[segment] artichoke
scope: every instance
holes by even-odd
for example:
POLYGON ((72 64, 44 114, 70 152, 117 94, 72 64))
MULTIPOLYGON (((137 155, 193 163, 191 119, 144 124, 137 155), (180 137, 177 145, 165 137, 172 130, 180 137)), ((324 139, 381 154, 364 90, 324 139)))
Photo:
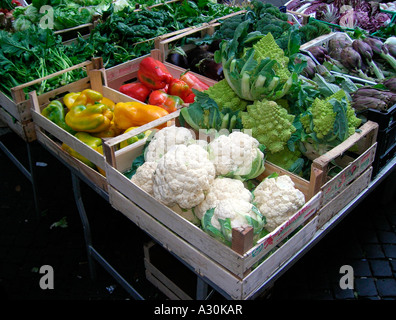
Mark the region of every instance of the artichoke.
POLYGON ((386 103, 386 102, 383 101, 379 99, 373 97, 361 96, 357 96, 352 100, 351 104, 355 111, 359 113, 366 111, 368 109, 375 109, 381 111, 386 111, 388 107, 386 103))
POLYGON ((355 109, 355 110, 360 112, 365 110, 368 108, 375 109, 381 111, 386 111, 392 106, 396 103, 396 93, 389 91, 382 90, 371 88, 363 87, 360 88, 352 94, 352 105, 355 109))
POLYGON ((374 54, 388 62, 391 67, 395 70, 396 70, 396 58, 391 55, 388 50, 388 47, 380 40, 375 38, 367 37, 363 39, 363 41, 370 45, 371 48, 374 54))
POLYGON ((347 68, 351 71, 355 73, 360 77, 367 80, 373 81, 373 79, 372 79, 365 74, 362 70, 363 62, 361 57, 359 53, 351 46, 350 47, 346 47, 342 49, 341 54, 341 63, 347 68))
POLYGON ((352 44, 352 48, 360 54, 360 55, 365 61, 377 79, 381 80, 385 79, 385 78, 382 72, 373 60, 373 52, 370 45, 362 40, 358 39, 354 40, 352 44))
POLYGON ((395 93, 396 93, 396 78, 392 78, 388 79, 382 82, 383 85, 389 90, 395 93))
POLYGON ((324 61, 328 60, 329 57, 327 49, 321 46, 314 46, 307 49, 314 57, 321 65, 324 61))

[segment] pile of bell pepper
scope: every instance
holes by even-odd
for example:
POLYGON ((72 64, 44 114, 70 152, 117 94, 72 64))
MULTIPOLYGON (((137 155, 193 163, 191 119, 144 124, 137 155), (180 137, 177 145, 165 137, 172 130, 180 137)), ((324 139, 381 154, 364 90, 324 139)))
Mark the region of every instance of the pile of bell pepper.
POLYGON ((162 62, 151 57, 145 57, 140 63, 137 75, 139 81, 122 85, 119 89, 119 91, 137 100, 153 105, 157 105, 171 113, 182 107, 184 103, 194 103, 195 95, 192 90, 193 89, 200 91, 206 90, 210 87, 188 70, 181 74, 179 78, 174 78, 166 67, 162 62))
MULTIPOLYGON (((165 109, 155 105, 150 105, 134 101, 132 102, 120 102, 116 103, 102 95, 101 93, 91 89, 86 89, 80 92, 72 92, 65 95, 62 100, 53 100, 42 110, 41 114, 78 139, 103 155, 102 142, 102 138, 107 138, 116 136, 169 114, 165 109)), ((64 143, 61 147, 70 154, 104 175, 104 171, 100 168, 64 143)), ((126 140, 120 147, 124 147, 146 137, 152 131, 148 130, 141 135, 126 140)))

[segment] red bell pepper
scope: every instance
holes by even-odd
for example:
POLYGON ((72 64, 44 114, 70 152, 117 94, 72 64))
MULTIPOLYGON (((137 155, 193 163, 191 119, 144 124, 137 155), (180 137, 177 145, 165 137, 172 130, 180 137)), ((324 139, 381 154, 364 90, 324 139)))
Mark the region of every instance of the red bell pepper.
POLYGON ((145 57, 140 63, 138 73, 138 77, 139 81, 148 87, 154 90, 157 89, 161 89, 165 87, 169 83, 170 83, 173 77, 163 63, 151 57, 145 57))
POLYGON ((161 90, 156 90, 152 91, 149 97, 148 103, 151 105, 155 105, 159 106, 163 108, 170 113, 171 113, 177 110, 183 104, 183 100, 178 96, 170 95, 161 90))
POLYGON ((195 89, 199 91, 203 91, 208 89, 209 87, 210 86, 203 82, 190 71, 187 70, 187 71, 181 74, 180 79, 181 80, 187 83, 191 89, 195 89))
POLYGON ((130 83, 122 85, 119 89, 120 92, 142 102, 145 102, 151 91, 147 86, 139 82, 133 82, 135 83, 130 83))
POLYGON ((169 85, 168 92, 168 94, 173 95, 179 96, 186 103, 188 102, 186 101, 188 96, 193 95, 195 96, 188 84, 182 80, 174 78, 169 85))

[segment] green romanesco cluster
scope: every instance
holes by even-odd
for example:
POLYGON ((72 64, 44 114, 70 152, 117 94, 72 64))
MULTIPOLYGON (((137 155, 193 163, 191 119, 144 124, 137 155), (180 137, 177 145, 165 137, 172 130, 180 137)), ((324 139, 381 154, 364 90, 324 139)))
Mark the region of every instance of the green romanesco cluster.
POLYGON ((333 130, 334 122, 337 114, 333 110, 333 106, 325 100, 323 100, 316 98, 313 103, 311 109, 312 114, 313 118, 314 131, 315 131, 318 138, 321 139, 333 130))
POLYGON ((268 33, 259 41, 253 46, 255 53, 254 58, 258 61, 262 60, 266 58, 270 58, 272 60, 276 60, 278 64, 274 66, 274 70, 280 78, 281 82, 287 81, 291 74, 288 68, 289 58, 285 55, 284 50, 279 47, 276 42, 272 34, 268 33))
POLYGON ((211 98, 215 101, 218 106, 220 111, 224 110, 228 108, 232 111, 243 111, 246 109, 248 102, 245 100, 241 99, 229 85, 226 79, 224 79, 211 86, 204 92, 211 98))
POLYGON ((242 122, 244 129, 252 129, 252 136, 265 146, 268 151, 275 153, 283 150, 287 142, 296 129, 293 125, 294 115, 289 114, 286 109, 283 108, 274 101, 264 99, 260 100, 256 100, 253 104, 247 106, 247 111, 241 113, 242 122))
POLYGON ((327 135, 333 132, 336 119, 342 116, 334 111, 334 106, 331 102, 332 98, 340 101, 344 100, 346 104, 346 119, 348 123, 348 136, 352 135, 361 123, 361 119, 357 117, 354 110, 351 106, 350 102, 346 95, 344 90, 339 90, 325 99, 316 98, 307 112, 300 116, 300 120, 306 133, 315 133, 318 139, 323 139, 327 135))
POLYGON ((355 111, 351 105, 350 102, 347 109, 348 128, 348 132, 349 136, 355 133, 356 129, 357 128, 361 125, 362 121, 362 119, 358 118, 356 115, 355 111))

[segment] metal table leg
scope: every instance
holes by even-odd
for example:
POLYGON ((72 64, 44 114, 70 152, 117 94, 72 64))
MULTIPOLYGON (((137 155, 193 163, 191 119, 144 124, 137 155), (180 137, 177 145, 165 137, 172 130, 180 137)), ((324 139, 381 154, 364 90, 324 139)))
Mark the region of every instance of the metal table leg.
POLYGON ((198 300, 203 300, 207 299, 208 295, 208 284, 202 280, 198 275, 197 277, 197 281, 196 298, 198 300))
POLYGON ((92 244, 92 240, 90 226, 88 219, 82 199, 80 185, 78 177, 72 172, 71 174, 72 178, 73 193, 80 217, 82 222, 85 242, 87 252, 89 268, 92 281, 96 279, 96 272, 93 259, 91 250, 92 244))
POLYGON ((25 142, 27 150, 28 160, 29 167, 30 171, 26 168, 12 152, 5 146, 3 142, 0 141, 0 148, 5 154, 13 163, 24 176, 31 182, 33 191, 34 202, 37 219, 41 216, 41 211, 39 206, 38 195, 38 190, 36 182, 36 176, 33 161, 31 145, 29 142, 25 142))
POLYGON ((128 283, 109 263, 105 258, 101 256, 99 252, 93 247, 90 226, 89 222, 84 206, 81 195, 80 182, 78 176, 71 170, 73 191, 76 203, 83 226, 84 235, 86 248, 87 250, 88 260, 91 277, 94 281, 96 279, 95 260, 127 291, 134 299, 141 300, 145 299, 137 292, 133 286, 128 283))

